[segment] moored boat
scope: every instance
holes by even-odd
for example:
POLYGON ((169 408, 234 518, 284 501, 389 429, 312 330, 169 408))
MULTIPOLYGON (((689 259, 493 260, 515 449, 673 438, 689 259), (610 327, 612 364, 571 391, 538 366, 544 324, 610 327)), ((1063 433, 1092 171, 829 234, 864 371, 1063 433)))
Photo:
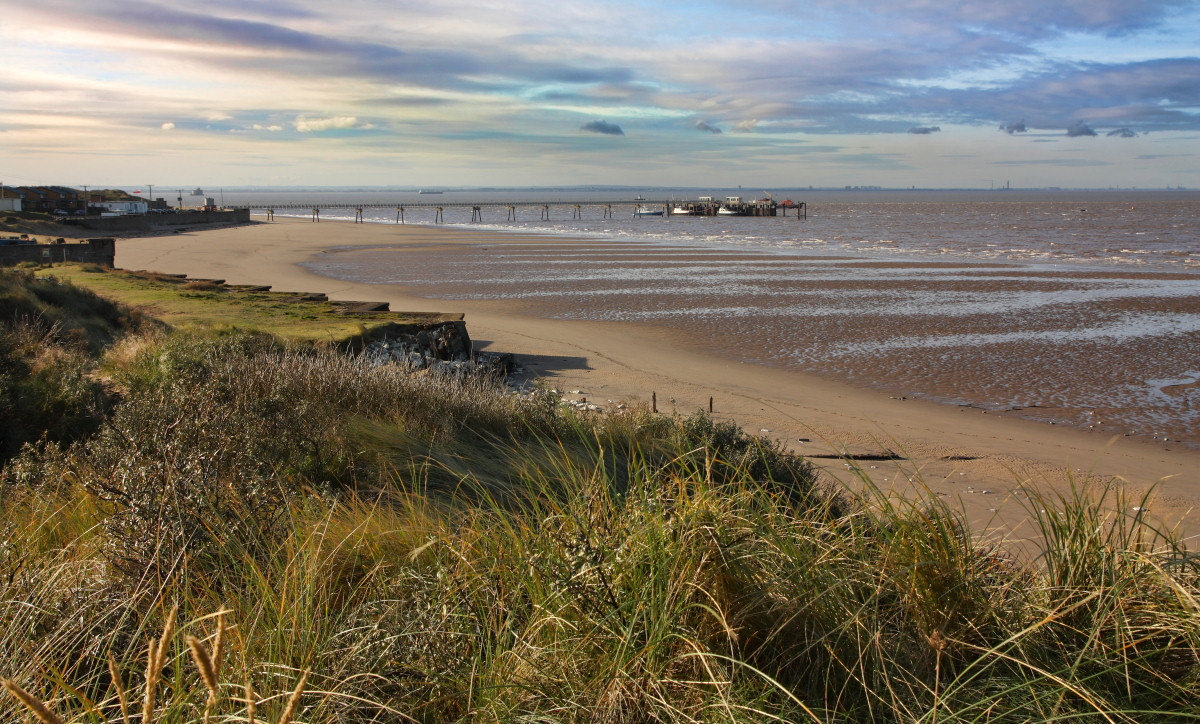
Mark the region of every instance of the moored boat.
POLYGON ((633 214, 635 216, 663 216, 663 210, 655 210, 643 204, 637 204, 634 209, 633 214))

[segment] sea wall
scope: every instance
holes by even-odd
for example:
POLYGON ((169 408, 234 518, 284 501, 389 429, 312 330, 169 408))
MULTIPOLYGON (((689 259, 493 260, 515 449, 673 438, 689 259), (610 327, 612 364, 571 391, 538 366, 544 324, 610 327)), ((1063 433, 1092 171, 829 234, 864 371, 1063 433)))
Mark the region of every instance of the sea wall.
POLYGON ((176 213, 118 216, 108 217, 88 217, 72 218, 65 222, 87 229, 114 233, 119 232, 133 232, 186 226, 205 225, 218 225, 250 222, 250 209, 234 209, 236 210, 205 212, 199 211, 176 213))
POLYGON ((115 240, 111 238, 95 238, 76 243, 48 244, 0 244, 0 266, 13 266, 23 262, 50 263, 74 262, 91 263, 113 268, 115 253, 115 240))

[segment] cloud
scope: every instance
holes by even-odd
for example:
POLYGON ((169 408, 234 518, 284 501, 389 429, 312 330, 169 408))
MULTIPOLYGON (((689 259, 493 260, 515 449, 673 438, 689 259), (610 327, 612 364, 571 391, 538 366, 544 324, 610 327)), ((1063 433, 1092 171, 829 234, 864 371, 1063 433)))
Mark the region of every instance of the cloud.
POLYGON ((283 130, 283 126, 276 124, 270 125, 254 124, 251 127, 252 130, 258 131, 279 132, 283 130))
POLYGON ((1081 121, 1069 125, 1066 132, 1068 137, 1074 137, 1097 136, 1097 132, 1085 123, 1081 121))
POLYGON ((601 120, 595 120, 587 123, 581 126, 580 130, 593 133, 621 136, 625 135, 623 130, 617 125, 601 120))
POLYGON ((1127 127, 1123 127, 1111 131, 1106 134, 1109 137, 1133 138, 1139 134, 1127 127))
POLYGON ((910 25, 920 27, 922 21, 934 32, 940 27, 960 25, 975 27, 985 31, 1031 38, 1050 38, 1066 33, 1093 33, 1106 36, 1121 36, 1158 25, 1168 19, 1178 10, 1191 4, 1189 0, 1098 0, 1055 2, 1040 0, 962 0, 952 3, 936 3, 937 13, 930 12, 932 3, 926 0, 821 0, 815 4, 831 11, 856 10, 882 27, 910 25))
POLYGON ((939 126, 919 126, 910 128, 906 133, 917 135, 928 135, 942 131, 939 126))
POLYGON ((1019 121, 1000 126, 1000 130, 1011 135, 1017 133, 1024 133, 1028 131, 1025 121, 1023 119, 1019 121))
POLYGON ((324 118, 307 118, 299 115, 294 121, 294 125, 297 131, 303 133, 325 131, 329 130, 354 128, 358 126, 357 116, 339 116, 324 118))
POLYGON ((694 126, 698 130, 714 134, 719 134, 723 133, 721 128, 711 125, 705 121, 699 119, 694 126))
POLYGON ((753 119, 745 120, 736 123, 733 127, 733 131, 747 133, 754 132, 757 128, 759 122, 757 118, 753 119))
POLYGON ((175 124, 172 122, 165 122, 161 124, 161 129, 165 131, 173 130, 175 128, 175 124))

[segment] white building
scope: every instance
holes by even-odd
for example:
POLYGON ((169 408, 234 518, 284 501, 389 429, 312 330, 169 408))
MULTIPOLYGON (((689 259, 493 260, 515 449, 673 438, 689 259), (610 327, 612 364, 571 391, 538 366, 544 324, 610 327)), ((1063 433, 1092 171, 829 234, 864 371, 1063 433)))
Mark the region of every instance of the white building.
POLYGON ((148 202, 140 200, 134 200, 130 201, 111 201, 91 202, 89 206, 106 209, 108 215, 144 214, 147 213, 149 208, 148 202))

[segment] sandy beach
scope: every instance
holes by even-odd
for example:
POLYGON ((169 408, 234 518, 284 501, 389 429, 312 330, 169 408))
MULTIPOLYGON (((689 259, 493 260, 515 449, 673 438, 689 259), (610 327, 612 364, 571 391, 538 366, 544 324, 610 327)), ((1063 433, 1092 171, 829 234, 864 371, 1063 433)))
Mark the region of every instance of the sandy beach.
POLYGON ((707 410, 711 396, 715 417, 734 420, 750 432, 781 441, 792 451, 808 456, 835 477, 849 476, 838 452, 880 458, 892 450, 900 460, 862 458, 863 467, 877 486, 906 494, 922 487, 962 508, 973 523, 1000 536, 1019 539, 1028 534, 1023 484, 1064 491, 1072 484, 1120 477, 1136 492, 1157 484, 1151 512, 1189 533, 1200 533, 1192 510, 1200 503, 1200 452, 1173 443, 1036 422, 989 410, 940 404, 711 353, 697 336, 641 322, 561 320, 537 315, 535 305, 520 300, 429 298, 412 286, 343 281, 314 273, 301 265, 326 258, 347 247, 379 247, 401 264, 408 254, 414 264, 435 257, 450 265, 483 249, 555 244, 566 250, 582 240, 409 225, 314 223, 297 218, 245 226, 118 240, 116 266, 223 279, 230 283, 267 284, 280 291, 320 291, 335 299, 389 301, 393 310, 463 312, 476 348, 517 354, 520 364, 572 399, 584 398, 601 405, 649 403, 653 392, 661 412, 707 410))

